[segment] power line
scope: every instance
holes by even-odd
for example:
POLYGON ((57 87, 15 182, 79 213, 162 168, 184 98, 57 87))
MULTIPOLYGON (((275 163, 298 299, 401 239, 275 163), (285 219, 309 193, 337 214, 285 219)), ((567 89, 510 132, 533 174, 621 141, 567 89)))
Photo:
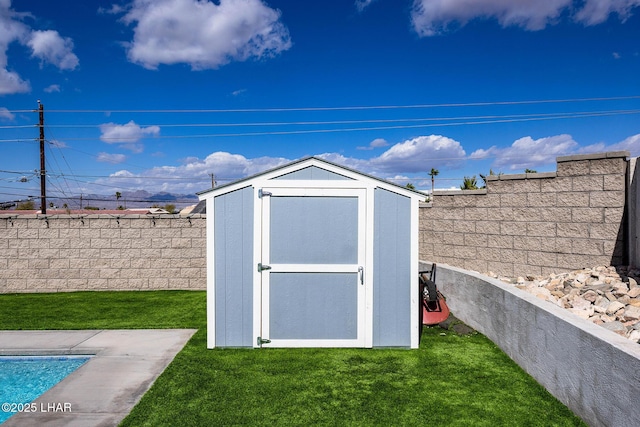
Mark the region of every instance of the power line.
MULTIPOLYGON (((46 174, 49 176, 56 177, 71 176, 75 178, 79 177, 84 178, 98 178, 121 179, 129 179, 134 178, 141 179, 164 180, 192 181, 196 182, 201 181, 209 181, 209 175, 205 176, 183 177, 159 176, 139 176, 137 175, 133 177, 129 176, 94 175, 85 175, 79 174, 67 175, 63 173, 54 173, 50 171, 46 174)), ((22 175, 34 173, 34 171, 10 171, 0 170, 0 172, 15 174, 22 174, 22 175)), ((216 176, 216 180, 221 179, 216 176)))
MULTIPOLYGON (((461 126, 539 121, 599 117, 618 115, 627 115, 640 114, 640 110, 616 110, 609 112, 577 113, 569 114, 536 116, 532 117, 508 118, 501 118, 493 120, 478 120, 462 122, 431 123, 427 124, 366 127, 348 128, 314 129, 283 131, 274 131, 231 133, 198 134, 184 135, 167 135, 141 136, 139 140, 170 139, 214 138, 231 137, 305 134, 351 132, 408 129, 461 126)), ((108 140, 123 143, 127 143, 127 141, 121 141, 122 137, 74 137, 70 138, 63 138, 67 141, 86 141, 99 140, 103 141, 108 140)), ((6 142, 9 140, 0 140, 0 142, 6 142)), ((449 120, 457 120, 453 118, 449 120)))
MULTIPOLYGON (((567 116, 589 116, 594 114, 601 115, 633 114, 640 112, 640 110, 628 110, 574 111, 570 112, 493 115, 471 116, 443 117, 408 118, 392 119, 373 119, 351 120, 276 122, 247 122, 225 123, 180 123, 182 124, 168 123, 136 124, 141 127, 185 128, 191 127, 195 128, 202 127, 249 127, 272 126, 302 126, 354 124, 375 123, 391 123, 435 121, 450 121, 469 120, 523 118, 567 116)), ((101 124, 62 124, 60 125, 48 125, 47 128, 89 128, 94 129, 101 124)))
MULTIPOLYGON (((534 100, 512 101, 498 101, 453 103, 398 105, 358 106, 328 107, 305 107, 283 108, 260 108, 238 109, 159 109, 155 110, 147 109, 112 109, 90 110, 89 109, 47 110, 51 113, 163 113, 220 113, 291 112, 314 111, 340 111, 363 110, 408 109, 463 107, 489 106, 510 105, 523 105, 580 102, 611 101, 640 99, 640 95, 634 95, 630 96, 578 98, 534 100)), ((11 113, 23 113, 34 112, 30 109, 28 110, 7 110, 11 113)))
MULTIPOLYGON (((136 203, 191 203, 195 201, 192 199, 155 198, 153 199, 127 199, 127 202, 136 203)), ((80 196, 54 196, 50 198, 65 200, 74 200, 110 202, 113 202, 114 200, 105 198, 80 196)), ((35 199, 38 197, 29 195, 16 193, 0 192, 0 194, 5 195, 24 197, 28 199, 35 199)))

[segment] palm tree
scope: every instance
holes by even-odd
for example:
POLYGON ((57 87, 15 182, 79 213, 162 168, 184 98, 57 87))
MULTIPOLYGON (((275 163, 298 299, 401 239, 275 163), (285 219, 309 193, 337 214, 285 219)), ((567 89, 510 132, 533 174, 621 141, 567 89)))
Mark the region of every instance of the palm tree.
MULTIPOLYGON (((486 188, 487 186, 487 176, 482 174, 479 174, 479 175, 483 182, 483 186, 480 188, 486 188)), ((489 176, 495 176, 494 170, 490 169, 489 174, 489 176)))
POLYGON ((474 175, 473 177, 469 177, 465 176, 464 179, 463 184, 460 186, 461 190, 474 190, 478 189, 476 176, 474 175))
POLYGON ((432 189, 431 194, 433 197, 434 187, 434 177, 438 175, 439 173, 440 172, 436 169, 435 168, 431 168, 431 170, 429 174, 431 177, 431 187, 432 189))

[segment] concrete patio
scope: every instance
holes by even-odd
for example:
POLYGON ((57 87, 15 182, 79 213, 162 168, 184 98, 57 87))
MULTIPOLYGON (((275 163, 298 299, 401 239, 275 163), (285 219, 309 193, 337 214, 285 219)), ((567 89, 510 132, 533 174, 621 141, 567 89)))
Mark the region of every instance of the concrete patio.
POLYGON ((56 426, 77 427, 117 425, 131 410, 196 331, 192 329, 168 330, 85 330, 63 331, 0 331, 0 355, 93 355, 89 361, 34 401, 38 411, 29 413, 17 413, 6 421, 2 426, 56 426))

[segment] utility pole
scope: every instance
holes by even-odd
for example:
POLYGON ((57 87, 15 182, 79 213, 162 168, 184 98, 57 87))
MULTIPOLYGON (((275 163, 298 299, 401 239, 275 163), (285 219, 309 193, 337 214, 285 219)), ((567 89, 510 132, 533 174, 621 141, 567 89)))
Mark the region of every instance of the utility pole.
POLYGON ((215 174, 213 173, 208 174, 210 175, 211 179, 211 188, 215 188, 216 184, 215 178, 215 174))
POLYGON ((46 215, 46 181, 45 158, 45 151, 44 120, 44 107, 42 103, 38 99, 39 109, 39 122, 40 136, 39 140, 40 144, 40 175, 41 197, 41 213, 46 215))

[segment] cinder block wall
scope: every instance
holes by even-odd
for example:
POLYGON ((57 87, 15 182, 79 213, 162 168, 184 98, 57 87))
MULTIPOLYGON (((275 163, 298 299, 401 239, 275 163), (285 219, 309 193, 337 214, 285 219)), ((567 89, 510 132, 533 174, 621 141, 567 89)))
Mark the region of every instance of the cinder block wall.
MULTIPOLYGON (((435 192, 433 203, 420 208, 420 258, 480 272, 493 272, 507 276, 554 273, 599 265, 622 265, 628 263, 627 251, 628 241, 637 242, 635 228, 627 230, 626 210, 627 188, 630 182, 628 152, 611 152, 589 155, 558 157, 557 172, 489 177, 486 190, 443 192, 435 192)), ((206 222, 204 214, 187 218, 169 215, 153 218, 142 215, 115 217, 111 215, 89 215, 82 218, 76 215, 27 216, 8 211, 0 214, 0 293, 23 292, 46 292, 109 289, 206 289, 206 222)), ((630 210, 630 216, 635 218, 635 203, 630 210)))
POLYGON ((20 215, 0 214, 0 293, 94 290, 206 289, 205 230, 205 215, 196 215, 190 218, 168 215, 153 218, 143 215, 130 215, 119 217, 108 215, 58 215, 50 216, 20 215))
POLYGON ((492 272, 504 275, 539 275, 601 265, 621 265, 627 263, 625 211, 629 151, 557 157, 557 172, 529 174, 488 176, 487 189, 480 190, 435 192, 432 203, 420 207, 420 258, 480 272, 492 272))

